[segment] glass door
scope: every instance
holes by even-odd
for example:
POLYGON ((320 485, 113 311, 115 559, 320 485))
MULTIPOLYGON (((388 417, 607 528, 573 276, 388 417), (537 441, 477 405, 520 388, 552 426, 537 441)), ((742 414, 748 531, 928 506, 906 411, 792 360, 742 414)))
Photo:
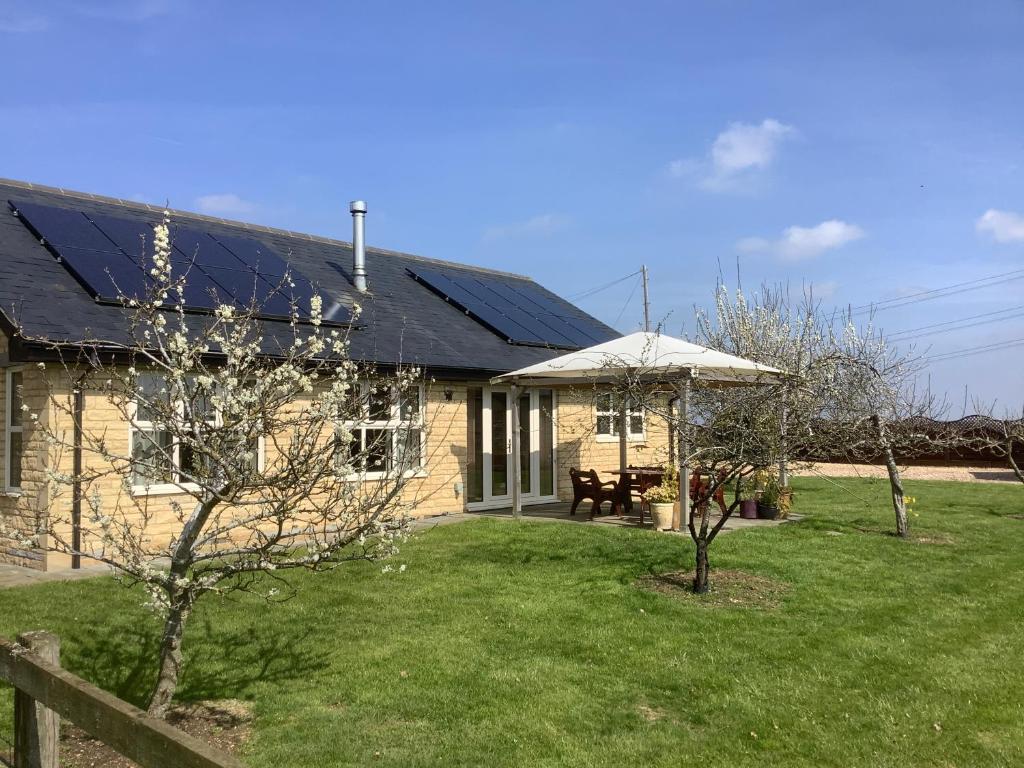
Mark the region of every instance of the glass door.
POLYGON ((514 466, 512 450, 512 424, 513 408, 517 409, 519 435, 520 497, 525 502, 553 498, 556 492, 555 399, 553 390, 524 390, 519 393, 514 404, 509 389, 495 387, 469 387, 467 399, 467 502, 470 508, 500 507, 511 503, 514 466))
MULTIPOLYGON (((504 390, 493 389, 485 392, 485 431, 490 421, 490 446, 489 489, 485 488, 485 499, 496 500, 511 496, 510 482, 512 476, 511 457, 511 412, 509 406, 509 393, 504 390)), ((485 456, 485 468, 487 463, 485 456)))
POLYGON ((528 391, 520 394, 517 405, 519 409, 518 417, 519 435, 520 477, 520 491, 523 498, 530 496, 533 490, 532 481, 533 474, 532 470, 533 438, 534 432, 531 421, 532 407, 532 394, 528 391))

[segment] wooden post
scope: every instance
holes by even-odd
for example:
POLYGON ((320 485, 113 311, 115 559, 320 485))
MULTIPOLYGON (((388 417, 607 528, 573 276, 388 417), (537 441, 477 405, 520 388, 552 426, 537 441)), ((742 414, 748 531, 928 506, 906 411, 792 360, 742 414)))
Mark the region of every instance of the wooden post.
POLYGON ((511 481, 512 509, 513 517, 517 518, 521 516, 522 507, 521 496, 521 474, 519 401, 519 387, 513 383, 510 387, 511 422, 511 441, 512 465, 513 469, 511 481))
MULTIPOLYGON (((14 768, 59 768, 59 716, 36 701, 23 691, 16 688, 14 699, 14 768)), ((21 633, 17 638, 17 642, 48 663, 59 666, 60 641, 56 635, 43 631, 21 633)))

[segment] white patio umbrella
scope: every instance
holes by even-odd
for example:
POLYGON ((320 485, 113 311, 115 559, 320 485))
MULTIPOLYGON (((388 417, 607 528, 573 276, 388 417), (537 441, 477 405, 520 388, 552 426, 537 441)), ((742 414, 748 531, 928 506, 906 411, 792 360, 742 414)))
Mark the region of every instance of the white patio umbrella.
MULTIPOLYGON (((785 376, 781 370, 659 333, 637 332, 597 345, 557 357, 492 379, 492 384, 507 383, 513 387, 512 402, 516 402, 518 386, 548 386, 611 383, 622 379, 623 375, 655 381, 672 381, 678 394, 681 420, 686 421, 691 381, 698 380, 711 386, 749 386, 785 376)), ((684 524, 689 518, 689 468, 685 459, 688 453, 684 431, 680 430, 679 438, 681 518, 684 524)), ((513 408, 512 443, 513 465, 513 513, 521 512, 518 409, 513 408)), ((620 470, 627 470, 627 404, 624 399, 620 404, 619 421, 620 470)))

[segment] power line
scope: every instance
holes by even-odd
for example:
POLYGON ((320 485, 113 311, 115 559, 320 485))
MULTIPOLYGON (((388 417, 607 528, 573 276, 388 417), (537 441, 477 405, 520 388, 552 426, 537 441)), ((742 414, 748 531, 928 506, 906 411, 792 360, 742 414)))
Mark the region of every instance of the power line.
POLYGON ((1024 345, 1024 338, 1018 338, 981 346, 979 347, 956 350, 924 358, 925 362, 941 362, 953 359, 1024 345))
POLYGON ((617 326, 619 320, 620 322, 626 312, 627 307, 629 307, 631 301, 633 301, 633 297, 637 295, 637 290, 643 280, 642 278, 633 284, 633 289, 630 294, 626 299, 626 303, 624 304, 622 309, 618 310, 618 316, 615 317, 615 322, 610 325, 613 327, 617 326))
POLYGON ((1024 305, 970 316, 954 320, 930 324, 889 334, 890 341, 905 341, 946 331, 954 331, 1002 321, 1014 319, 1024 316, 1024 305), (997 315, 1005 315, 1001 317, 994 317, 997 315), (975 320, 979 322, 969 322, 975 320))
POLYGON ((591 296, 615 286, 637 275, 641 274, 641 269, 597 287, 589 289, 577 294, 566 296, 567 300, 572 301, 577 301, 591 296))
POLYGON ((857 315, 905 306, 970 291, 984 288, 1010 281, 1024 279, 1024 268, 1010 271, 914 293, 907 295, 856 306, 851 308, 852 314, 857 315))

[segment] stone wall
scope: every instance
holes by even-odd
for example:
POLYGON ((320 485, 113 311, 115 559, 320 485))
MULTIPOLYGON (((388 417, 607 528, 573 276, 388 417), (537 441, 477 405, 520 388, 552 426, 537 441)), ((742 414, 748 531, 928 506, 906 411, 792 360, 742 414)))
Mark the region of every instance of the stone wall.
MULTIPOLYGON (((47 507, 47 481, 45 472, 47 444, 40 429, 34 429, 29 413, 35 413, 44 424, 51 418, 44 372, 34 365, 6 366, 0 373, 0 471, 0 518, 8 534, 0 537, 0 561, 45 570, 46 566, 44 546, 35 547, 23 541, 35 534, 40 516, 47 507), (7 370, 20 370, 22 375, 22 397, 29 410, 22 413, 22 465, 20 489, 11 488, 8 463, 7 407, 8 397, 7 370)), ((0 334, 0 359, 7 361, 7 340, 0 334)), ((37 542, 45 546, 44 538, 37 542)))

